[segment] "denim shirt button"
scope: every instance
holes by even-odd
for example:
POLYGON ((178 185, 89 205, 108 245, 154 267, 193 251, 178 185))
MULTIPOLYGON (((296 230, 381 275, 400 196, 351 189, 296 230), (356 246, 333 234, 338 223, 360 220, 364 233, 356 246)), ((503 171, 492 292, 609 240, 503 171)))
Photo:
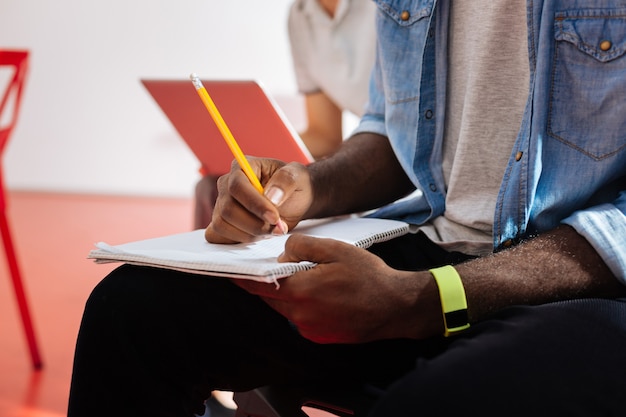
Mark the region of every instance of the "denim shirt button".
POLYGON ((513 240, 510 239, 505 241, 501 245, 505 248, 510 248, 513 244, 513 240))
POLYGON ((410 17, 410 15, 409 11, 405 10, 401 13, 400 17, 402 21, 408 21, 410 17))
POLYGON ((519 162, 522 159, 523 153, 522 151, 518 151, 515 156, 515 161, 519 162))
POLYGON ((434 192, 438 190, 437 189, 436 185, 431 183, 429 186, 430 190, 434 192))
POLYGON ((428 120, 432 119, 433 115, 433 111, 431 110, 427 110, 425 113, 425 118, 428 120))
POLYGON ((608 40, 602 40, 599 46, 601 50, 606 52, 607 51, 612 48, 612 42, 608 40))

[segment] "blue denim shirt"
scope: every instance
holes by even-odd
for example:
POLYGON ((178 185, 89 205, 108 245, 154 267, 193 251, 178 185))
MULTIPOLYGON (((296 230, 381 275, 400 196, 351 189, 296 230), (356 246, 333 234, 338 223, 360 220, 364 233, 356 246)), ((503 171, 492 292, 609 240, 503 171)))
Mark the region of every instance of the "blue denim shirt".
MULTIPOLYGON (((503 176, 493 219, 493 250, 505 248, 529 236, 552 229, 562 223, 571 225, 592 244, 616 276, 626 283, 626 0, 529 0, 527 4, 530 81, 528 98, 519 132, 503 176)), ((400 163, 422 195, 383 208, 375 215, 402 219, 418 225, 444 213, 446 192, 442 170, 442 143, 445 112, 448 2, 443 0, 374 0, 378 6, 376 22, 378 34, 376 63, 370 84, 370 102, 356 132, 373 132, 388 137, 400 163)))

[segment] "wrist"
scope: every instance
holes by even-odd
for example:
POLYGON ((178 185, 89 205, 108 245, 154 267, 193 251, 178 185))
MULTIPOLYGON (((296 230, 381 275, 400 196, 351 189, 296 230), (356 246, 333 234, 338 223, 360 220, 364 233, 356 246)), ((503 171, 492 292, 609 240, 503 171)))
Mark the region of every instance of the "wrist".
POLYGON ((462 281, 457 271, 451 265, 440 267, 429 270, 433 277, 438 287, 444 326, 444 336, 450 336, 460 332, 470 327, 469 322, 466 296, 462 281))
POLYGON ((396 281, 395 285, 397 297, 388 297, 392 304, 390 309, 399 313, 384 326, 387 333, 381 338, 394 338, 425 339, 441 335, 444 327, 443 318, 437 285, 429 271, 403 271, 397 270, 396 281))
POLYGON ((326 173, 327 169, 323 166, 327 164, 326 160, 317 161, 307 166, 309 177, 309 182, 311 198, 311 202, 303 218, 322 218, 334 216, 336 213, 329 208, 335 208, 335 205, 331 204, 331 198, 329 194, 332 189, 329 185, 328 177, 326 173))

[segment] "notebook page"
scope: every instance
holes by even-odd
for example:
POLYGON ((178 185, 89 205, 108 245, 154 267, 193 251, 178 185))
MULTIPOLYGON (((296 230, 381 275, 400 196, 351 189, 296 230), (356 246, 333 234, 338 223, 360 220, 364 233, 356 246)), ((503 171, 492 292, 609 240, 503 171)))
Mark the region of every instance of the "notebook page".
MULTIPOLYGON (((278 278, 288 276, 299 270, 307 269, 315 265, 310 262, 288 263, 279 263, 276 258, 283 252, 285 243, 289 235, 265 238, 251 243, 226 245, 209 243, 204 239, 204 230, 200 230, 116 245, 112 245, 102 242, 96 244, 97 249, 90 252, 89 257, 99 263, 110 262, 121 262, 162 267, 210 275, 227 276, 254 279, 267 282, 274 282, 278 278)), ((362 247, 366 247, 377 241, 387 240, 408 232, 408 225, 402 222, 378 219, 346 218, 303 222, 291 233, 304 233, 312 236, 333 238, 362 247)))

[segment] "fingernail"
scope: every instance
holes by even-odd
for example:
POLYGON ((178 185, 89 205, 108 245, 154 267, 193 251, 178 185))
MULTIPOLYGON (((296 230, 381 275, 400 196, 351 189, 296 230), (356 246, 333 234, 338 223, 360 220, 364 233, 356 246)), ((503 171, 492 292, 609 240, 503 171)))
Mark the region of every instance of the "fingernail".
POLYGON ((284 235, 288 233, 288 227, 286 223, 281 219, 280 219, 273 229, 272 234, 277 235, 284 235))
POLYGON ((284 194, 283 190, 277 187, 270 187, 266 192, 266 196, 274 205, 278 206, 282 201, 284 194))

